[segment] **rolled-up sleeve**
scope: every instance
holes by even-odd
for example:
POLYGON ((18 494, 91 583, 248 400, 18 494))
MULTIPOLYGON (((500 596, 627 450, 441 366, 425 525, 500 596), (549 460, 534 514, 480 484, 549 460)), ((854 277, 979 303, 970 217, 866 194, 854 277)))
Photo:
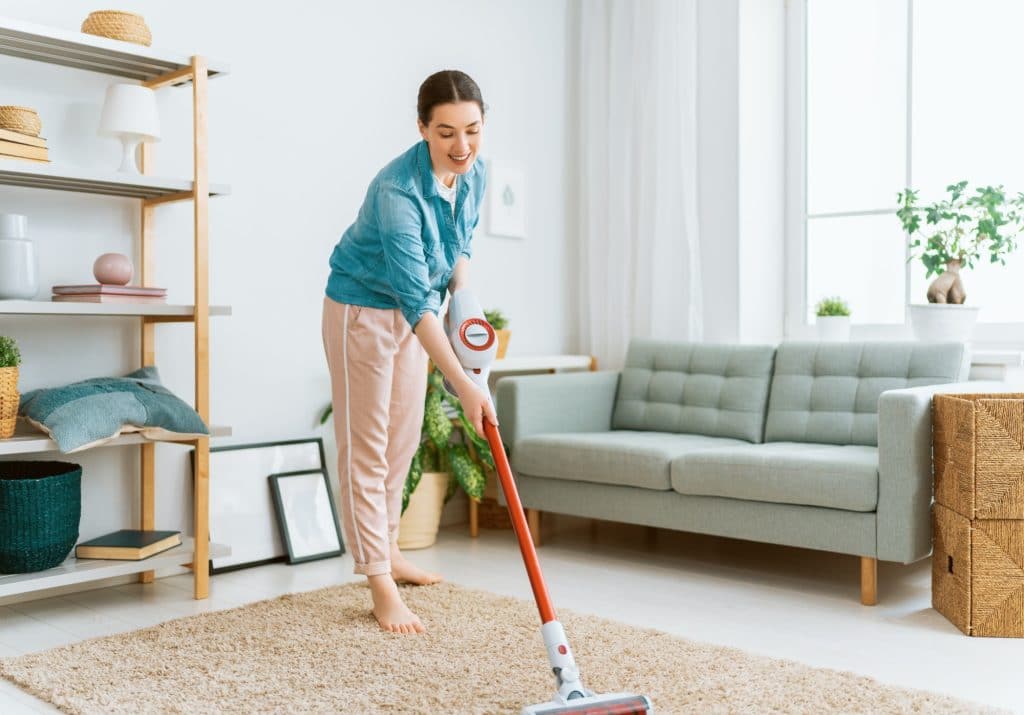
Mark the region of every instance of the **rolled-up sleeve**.
POLYGON ((377 205, 379 226, 383 250, 385 269, 392 293, 403 315, 414 329, 421 318, 428 311, 436 314, 440 307, 440 294, 431 288, 422 237, 422 220, 415 201, 410 195, 393 185, 381 185, 378 190, 377 205))

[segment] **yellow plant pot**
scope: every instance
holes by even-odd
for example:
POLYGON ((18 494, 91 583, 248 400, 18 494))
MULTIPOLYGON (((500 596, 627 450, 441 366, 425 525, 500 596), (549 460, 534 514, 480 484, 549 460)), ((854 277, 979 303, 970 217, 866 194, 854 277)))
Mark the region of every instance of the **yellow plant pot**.
POLYGON ((400 520, 398 545, 401 550, 408 550, 426 548, 434 544, 436 540, 444 504, 444 498, 449 480, 449 472, 424 472, 416 488, 410 497, 408 506, 400 520))
POLYGON ((12 437, 15 432, 17 416, 20 399, 20 395, 17 389, 19 370, 17 366, 0 368, 0 439, 6 439, 12 437))
POLYGON ((497 359, 501 359, 505 357, 511 333, 509 329, 496 330, 498 344, 497 351, 497 359))

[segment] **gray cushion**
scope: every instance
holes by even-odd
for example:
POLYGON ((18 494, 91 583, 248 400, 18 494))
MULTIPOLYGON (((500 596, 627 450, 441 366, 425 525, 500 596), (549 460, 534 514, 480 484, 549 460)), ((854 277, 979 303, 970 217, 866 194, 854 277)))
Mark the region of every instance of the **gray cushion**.
POLYGON ((621 375, 612 423, 613 429, 644 430, 693 434, 740 439, 750 442, 762 442, 764 418, 774 352, 773 346, 692 344, 635 338, 631 343, 621 375))
POLYGON ((684 455, 672 462, 671 469, 671 486, 682 495, 715 496, 766 502, 826 507, 870 513, 876 509, 878 495, 878 452, 876 447, 776 442, 762 445, 748 445, 723 449, 712 449, 684 455))
POLYGON ((666 491, 670 489, 669 466, 672 460, 690 451, 716 447, 744 445, 742 441, 693 435, 653 432, 612 431, 600 433, 566 433, 529 436, 517 441, 513 456, 513 467, 516 472, 534 476, 579 481, 633 486, 666 491))
POLYGON ((886 390, 953 382, 965 378, 970 356, 965 346, 959 343, 878 342, 874 343, 784 343, 777 350, 765 431, 765 442, 782 441, 809 442, 877 446, 877 413, 879 396, 886 390))

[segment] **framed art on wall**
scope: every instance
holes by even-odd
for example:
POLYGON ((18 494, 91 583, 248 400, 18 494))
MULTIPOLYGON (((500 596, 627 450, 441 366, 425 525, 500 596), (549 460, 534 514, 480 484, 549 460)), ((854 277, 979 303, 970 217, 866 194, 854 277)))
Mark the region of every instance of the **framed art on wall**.
POLYGON ((214 574, 287 559, 287 550, 278 527, 269 475, 284 472, 324 469, 324 454, 322 441, 319 437, 266 443, 218 446, 210 448, 209 531, 211 540, 231 547, 230 556, 215 557, 210 560, 210 572, 214 574))
POLYGON ((270 478, 280 529, 291 564, 342 555, 344 551, 339 522, 329 486, 327 472, 321 470, 304 470, 272 474, 270 478))
POLYGON ((525 220, 525 170, 520 162, 504 160, 491 160, 488 165, 488 234, 516 238, 524 238, 526 234, 525 220))

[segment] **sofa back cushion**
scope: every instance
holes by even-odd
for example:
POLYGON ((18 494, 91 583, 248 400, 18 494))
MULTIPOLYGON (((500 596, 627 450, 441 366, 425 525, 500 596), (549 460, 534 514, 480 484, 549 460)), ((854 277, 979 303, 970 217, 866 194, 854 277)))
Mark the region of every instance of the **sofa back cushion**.
POLYGON ((698 434, 715 437, 728 437, 754 442, 762 442, 766 407, 775 346, 695 344, 635 338, 630 345, 620 379, 612 423, 613 429, 656 431, 698 434))
POLYGON ((969 351, 962 343, 875 342, 871 343, 784 343, 777 349, 765 434, 766 442, 784 441, 877 446, 877 416, 879 396, 887 390, 965 380, 969 366, 969 351))

